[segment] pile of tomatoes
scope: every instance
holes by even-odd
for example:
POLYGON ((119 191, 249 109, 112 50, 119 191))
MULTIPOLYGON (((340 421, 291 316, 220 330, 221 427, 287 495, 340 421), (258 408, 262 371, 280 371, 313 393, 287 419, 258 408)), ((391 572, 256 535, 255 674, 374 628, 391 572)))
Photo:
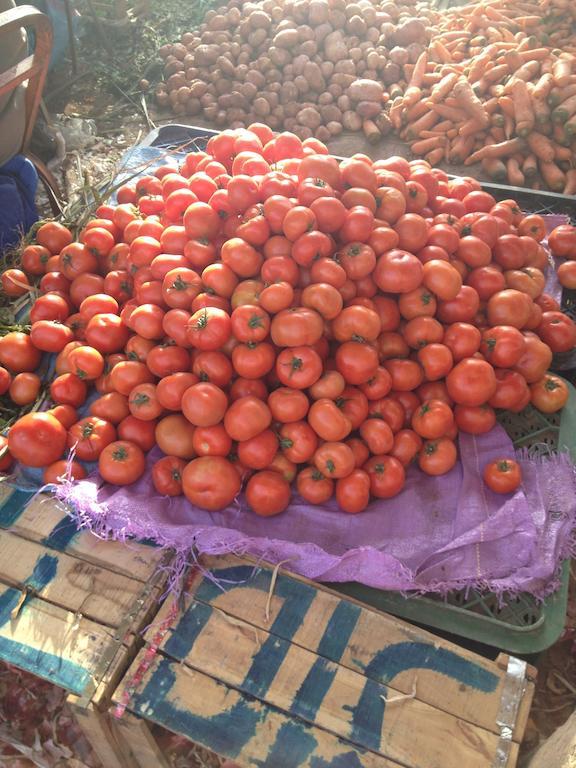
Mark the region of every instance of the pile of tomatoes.
MULTIPOLYGON (((116 205, 103 204, 74 241, 71 231, 57 222, 44 223, 22 254, 21 268, 4 271, 1 284, 9 297, 40 291, 30 310, 31 333, 11 332, 0 339, 0 389, 22 406, 35 400, 42 384, 36 372, 43 352, 55 355, 55 373, 48 386, 53 408, 24 415, 10 428, 2 466, 13 460, 44 469, 46 483, 86 474, 81 462, 97 462, 103 480, 120 485, 134 483, 146 470, 146 453, 157 446, 164 455, 151 468, 153 483, 160 495, 185 495, 190 502, 209 511, 226 507, 244 487, 248 506, 261 516, 276 515, 288 507, 293 486, 309 504, 323 504, 335 495, 339 507, 348 514, 363 511, 371 498, 388 499, 403 490, 406 468, 414 462, 425 474, 442 475, 455 466, 458 430, 479 435, 493 428, 499 408, 519 412, 530 403, 545 412, 560 410, 569 395, 564 381, 549 372, 553 353, 571 350, 576 342, 576 327, 544 290, 548 256, 544 247, 545 223, 539 215, 523 215, 513 200, 498 202, 473 179, 452 179, 422 161, 392 157, 374 162, 363 154, 338 162, 321 142, 255 125, 247 129, 225 131, 209 139, 206 151, 187 154, 179 168, 169 163, 119 189, 116 205)), ((513 465, 505 459, 495 463, 493 473, 508 472, 513 465)))

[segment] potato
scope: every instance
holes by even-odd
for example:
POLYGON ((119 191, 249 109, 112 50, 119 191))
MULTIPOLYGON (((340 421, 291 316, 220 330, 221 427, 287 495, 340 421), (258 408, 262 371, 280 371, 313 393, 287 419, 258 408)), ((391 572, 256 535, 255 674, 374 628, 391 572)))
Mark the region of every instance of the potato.
POLYGON ((299 38, 298 31, 294 29, 287 29, 275 35, 273 39, 273 44, 277 47, 291 49, 299 43, 299 38))
POLYGON ((301 43, 314 40, 315 38, 313 28, 305 24, 300 26, 298 30, 300 44, 301 43))
POLYGON ((306 79, 311 89, 318 93, 324 91, 326 87, 326 84, 320 68, 318 64, 309 61, 304 66, 302 74, 306 79))
POLYGON ((214 120, 218 112, 218 110, 217 106, 213 105, 209 106, 204 107, 204 113, 205 117, 209 120, 214 120))
POLYGON ((281 87, 279 95, 280 97, 280 103, 285 104, 296 101, 298 98, 300 93, 296 85, 292 82, 285 82, 281 87))
POLYGON ((155 98, 158 106, 162 107, 167 107, 170 103, 169 97, 167 91, 164 91, 155 93, 155 98))
POLYGON ((362 101, 357 103, 356 107, 356 111, 358 115, 364 119, 372 119, 378 116, 382 110, 382 104, 377 102, 371 101, 362 101))
POLYGON ((347 130, 353 131, 357 131, 361 130, 362 126, 362 118, 353 111, 349 110, 343 113, 342 118, 342 123, 343 127, 347 130))
POLYGON ((322 124, 322 118, 319 112, 315 109, 311 107, 307 107, 300 110, 296 117, 299 124, 309 127, 314 131, 322 124))
POLYGON ((343 94, 337 98, 336 103, 338 107, 342 112, 348 111, 352 108, 352 103, 350 99, 347 95, 343 94))
POLYGON ((288 117, 295 117, 301 107, 296 102, 292 102, 287 104, 283 105, 285 114, 288 117))
POLYGON ((331 79, 331 83, 335 83, 343 87, 343 88, 347 88, 355 82, 356 82, 355 76, 342 73, 335 73, 331 79))
POLYGON ((331 83, 328 87, 328 91, 336 100, 345 92, 342 86, 336 83, 331 83))
POLYGON ((322 23, 314 29, 314 34, 316 43, 320 46, 325 39, 333 30, 332 26, 328 23, 322 23))
POLYGON ((181 64, 180 62, 175 60, 166 64, 164 68, 164 77, 168 78, 182 71, 181 64))
POLYGON ((273 46, 269 49, 268 54, 272 63, 279 68, 284 68, 288 65, 292 58, 291 53, 286 49, 273 46))
POLYGON ((422 21, 416 18, 412 18, 407 21, 402 23, 396 30, 394 34, 394 38, 397 45, 406 46, 414 42, 424 42, 427 37, 426 27, 422 21))
POLYGON ((343 127, 341 123, 336 121, 332 121, 327 123, 326 127, 331 136, 336 136, 342 133, 343 127))
POLYGON ((336 62, 334 69, 335 73, 342 73, 351 75, 355 75, 356 69, 354 62, 349 59, 347 59, 336 62))
POLYGON ((349 54, 351 61, 355 63, 360 62, 363 57, 363 52, 359 47, 355 47, 350 49, 349 54))
POLYGON ((358 15, 355 15, 348 19, 346 25, 346 29, 350 34, 355 35, 359 37, 363 37, 366 33, 367 27, 366 23, 362 17, 358 15))
POLYGON ((257 48, 263 44, 268 38, 268 34, 265 29, 259 28, 251 32, 248 36, 248 42, 252 48, 257 48))
POLYGON ((242 96, 249 102, 253 101, 257 94, 258 90, 255 84, 250 82, 245 82, 240 86, 239 90, 242 96))
POLYGON ((327 59, 333 62, 337 62, 348 57, 348 49, 344 38, 341 32, 338 30, 328 34, 324 41, 324 49, 327 59))
POLYGON ((318 26, 327 22, 329 15, 329 5, 327 0, 311 0, 308 7, 308 18, 311 26, 318 26))
POLYGON ((308 40, 298 45, 298 52, 303 55, 310 57, 314 56, 318 52, 318 47, 317 43, 313 40, 308 40))
POLYGON ((294 132, 300 139, 304 140, 308 138, 312 138, 314 134, 312 130, 306 126, 300 125, 295 125, 294 132))
POLYGON ((325 142, 329 140, 331 136, 330 132, 328 130, 325 126, 320 126, 315 133, 315 137, 321 141, 325 142))
POLYGON ((295 118, 291 117, 286 117, 284 120, 284 128, 286 131, 293 132, 294 130, 298 125, 298 124, 295 118))
POLYGON ((178 60, 183 60, 188 53, 188 49, 183 44, 177 43, 172 46, 171 54, 178 60))
POLYGON ((233 7, 228 10, 227 15, 229 25, 233 27, 237 26, 239 23, 241 18, 241 14, 239 8, 233 7))
POLYGON ((409 61, 409 52, 403 47, 396 46, 390 50, 389 55, 389 60, 394 63, 402 67, 409 61))
POLYGON ((215 90, 217 95, 222 95, 229 92, 230 88, 230 82, 228 79, 219 77, 214 84, 215 90))
POLYGON ((347 19, 345 13, 341 11, 336 9, 332 9, 329 14, 328 22, 335 30, 339 30, 344 29, 347 19))
POLYGON ((388 62, 385 67, 383 71, 382 78, 385 84, 391 85, 396 83, 400 80, 401 76, 401 71, 400 67, 396 64, 392 62, 388 62))
POLYGON ((185 106, 186 115, 187 114, 192 116, 200 114, 202 110, 202 106, 198 98, 189 98, 185 106))
POLYGON ((330 61, 324 61, 319 65, 322 74, 325 79, 330 77, 334 71, 334 63, 330 61))
POLYGON ((359 79, 350 85, 348 92, 349 97, 356 101, 374 101, 381 102, 383 95, 383 88, 381 83, 374 80, 364 79, 359 79))
POLYGON ((332 121, 341 122, 342 118, 342 114, 339 108, 336 105, 331 104, 320 107, 320 113, 322 120, 325 124, 332 121))
POLYGON ((252 107, 254 112, 260 117, 264 117, 268 116, 271 112, 271 108, 266 98, 261 96, 254 100, 252 107))
POLYGON ((224 56, 220 56, 216 63, 223 73, 229 76, 235 76, 235 67, 233 63, 229 59, 224 56))
POLYGON ((334 103, 334 98, 332 94, 326 91, 319 95, 318 100, 318 104, 323 106, 334 103))
POLYGON ((246 80, 254 84, 259 88, 263 87, 266 81, 264 75, 260 72, 254 69, 251 69, 246 76, 246 80))
POLYGON ((211 93, 205 93, 201 98, 200 96, 200 101, 203 107, 214 106, 216 101, 216 100, 215 96, 211 93))
POLYGON ((253 29, 262 29, 267 30, 271 27, 272 20, 269 14, 262 10, 256 10, 252 11, 249 17, 249 23, 253 29))
POLYGON ((298 75, 294 80, 294 84, 295 84, 300 94, 304 94, 308 92, 309 88, 308 82, 303 75, 298 75))
POLYGON ((170 55, 172 55, 172 45, 170 44, 166 44, 162 46, 161 46, 159 50, 159 55, 164 59, 165 59, 170 55))
POLYGON ((183 86, 187 85, 186 80, 184 73, 177 73, 170 76, 167 81, 167 86, 169 91, 176 90, 183 86))

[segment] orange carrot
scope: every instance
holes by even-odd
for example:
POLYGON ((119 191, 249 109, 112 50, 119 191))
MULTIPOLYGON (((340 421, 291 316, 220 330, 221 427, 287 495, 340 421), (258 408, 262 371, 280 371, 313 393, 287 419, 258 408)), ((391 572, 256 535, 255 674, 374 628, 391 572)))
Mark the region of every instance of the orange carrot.
POLYGON ((563 190, 563 194, 572 196, 576 195, 576 169, 571 169, 566 172, 566 182, 565 186, 563 190))
POLYGON ((546 102, 542 99, 532 98, 532 104, 534 112, 536 125, 540 126, 548 124, 550 120, 550 111, 548 106, 546 102))
POLYGON ((425 49, 418 58, 414 67, 409 84, 410 87, 420 88, 422 84, 422 80, 427 68, 428 62, 428 54, 425 49))
POLYGON ((564 130, 567 137, 572 137, 576 132, 576 115, 573 115, 564 125, 564 130))
POLYGON ((411 153, 418 155, 422 155, 439 147, 444 147, 446 144, 446 139, 442 135, 437 137, 434 137, 417 141, 411 144, 411 153))
POLYGON ((469 118, 468 120, 461 124, 458 130, 458 134, 461 136, 465 136, 474 135, 484 130, 486 126, 485 126, 480 123, 474 118, 469 118))
POLYGON ((514 104, 516 127, 516 131, 519 136, 524 137, 528 135, 534 128, 535 118, 530 96, 526 83, 522 80, 515 80, 511 93, 514 104))
POLYGON ((405 131, 406 137, 409 140, 418 138, 421 130, 428 130, 432 128, 438 120, 438 116, 434 112, 430 111, 414 122, 408 125, 405 131))
POLYGON ((572 61, 568 59, 558 59, 553 66, 553 78, 556 85, 560 87, 563 87, 569 84, 570 78, 572 74, 572 61))
POLYGON ((538 172, 538 164, 536 156, 533 154, 528 154, 525 158, 522 164, 522 171, 526 179, 530 179, 536 176, 538 172))
POLYGON ((427 106, 429 107, 441 117, 457 122, 464 121, 467 117, 466 113, 462 110, 457 108, 447 106, 443 104, 434 104, 430 102, 427 102, 427 106))
POLYGON ((475 135, 469 135, 467 136, 458 136, 452 143, 448 155, 449 162, 453 164, 460 164, 470 153, 473 149, 475 141, 475 135))
POLYGON ((554 144, 555 161, 571 163, 573 159, 573 154, 571 148, 566 146, 562 146, 558 144, 554 144))
POLYGON ((450 53, 446 48, 439 40, 435 40, 430 44, 429 48, 430 52, 435 59, 443 63, 447 63, 451 61, 451 57, 450 53))
POLYGON ((409 86, 406 90, 404 96, 404 106, 408 107, 412 106, 416 104, 420 101, 422 94, 420 87, 414 86, 409 86))
POLYGON ((465 165, 471 165, 485 158, 498 158, 507 157, 523 149, 524 143, 522 139, 518 138, 514 138, 506 141, 491 145, 484 146, 468 157, 465 161, 465 165))
POLYGON ((490 83, 494 83, 502 80, 505 76, 509 74, 508 64, 501 64, 501 65, 493 67, 484 73, 483 79, 490 83))
POLYGON ((576 95, 576 84, 572 84, 567 86, 563 88, 558 88, 554 87, 551 91, 548 100, 551 106, 555 107, 575 95, 576 95))
POLYGON ((545 136, 537 132, 531 132, 526 138, 527 143, 531 151, 540 161, 547 162, 552 162, 554 158, 554 147, 551 141, 545 136))
POLYGON ((457 73, 450 73, 443 77, 437 85, 433 87, 430 97, 430 101, 435 104, 444 100, 453 89, 458 81, 459 77, 457 73))
POLYGON ((389 114, 390 120, 396 131, 400 130, 402 123, 403 100, 401 97, 397 97, 392 103, 389 114))
POLYGON ((426 106, 425 102, 419 102, 406 109, 406 120, 408 123, 413 122, 426 115, 429 111, 426 106))
POLYGON ((430 165, 434 166, 441 162, 444 157, 445 151, 443 147, 438 148, 433 150, 424 156, 425 158, 430 165))
POLYGON ((550 56, 550 52, 548 48, 542 47, 543 48, 531 49, 519 52, 518 54, 524 63, 535 61, 541 61, 546 59, 550 56))
POLYGON ((553 191, 562 192, 566 184, 566 176, 558 166, 553 162, 545 162, 540 159, 539 164, 540 173, 547 186, 553 191))
POLYGON ((501 112, 506 116, 514 118, 515 116, 515 111, 513 99, 509 96, 502 96, 497 99, 501 112))
POLYGON ((507 137, 504 128, 500 126, 493 126, 490 130, 490 134, 497 143, 500 142, 505 141, 507 137))
POLYGON ((464 109, 470 117, 474 119, 482 126, 487 126, 489 122, 489 118, 482 103, 478 98, 472 89, 469 82, 463 79, 459 79, 453 88, 454 95, 458 100, 462 109, 464 109))
POLYGON ((467 76, 470 83, 476 83, 482 76, 491 63, 491 57, 485 54, 477 57, 473 61, 467 76))
POLYGON ((557 143, 563 146, 569 146, 571 143, 571 137, 566 131, 564 126, 557 124, 553 126, 552 136, 553 140, 557 143))
POLYGON ((519 187, 524 186, 525 182, 525 178, 520 168, 518 161, 514 158, 508 158, 506 164, 508 184, 519 187))
POLYGON ((564 101, 555 108, 552 113, 552 121, 560 123, 564 123, 576 113, 576 94, 564 101))
POLYGON ((517 51, 508 51, 504 57, 505 63, 507 67, 510 74, 512 74, 522 66, 524 62, 520 55, 517 51))
POLYGON ((548 73, 541 76, 534 86, 532 90, 532 94, 533 98, 543 100, 547 99, 553 86, 553 80, 552 75, 548 73))
POLYGON ((506 166, 499 158, 486 158, 482 160, 481 164, 484 171, 490 178, 492 180, 496 182, 502 182, 506 180, 507 176, 507 171, 506 166))

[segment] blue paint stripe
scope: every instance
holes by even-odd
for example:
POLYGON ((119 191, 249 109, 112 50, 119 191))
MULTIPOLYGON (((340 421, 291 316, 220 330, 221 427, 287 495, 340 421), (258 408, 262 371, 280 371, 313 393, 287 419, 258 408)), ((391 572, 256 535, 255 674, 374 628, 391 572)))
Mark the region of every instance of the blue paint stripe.
POLYGON ((301 768, 308 760, 318 745, 318 742, 307 726, 294 720, 285 722, 279 727, 274 743, 265 759, 256 761, 255 765, 259 768, 301 768))
POLYGON ((187 657, 198 637, 208 622, 213 612, 211 607, 202 603, 193 602, 181 617, 178 624, 165 644, 165 652, 179 660, 183 660, 187 657))
POLYGON ((59 521, 48 535, 41 542, 51 548, 60 551, 65 551, 68 546, 77 535, 80 532, 72 518, 65 516, 59 521))
POLYGON ((325 631, 319 643, 317 651, 318 655, 325 657, 334 661, 339 661, 347 646, 351 636, 355 629, 363 609, 356 605, 345 601, 340 601, 336 607, 328 623, 325 631))
POLYGON ((0 528, 10 528, 22 514, 26 506, 35 493, 19 490, 14 490, 8 498, 4 502, 0 508, 0 528))
POLYGON ((318 646, 318 657, 315 661, 295 696, 294 705, 303 716, 314 721, 338 671, 338 666, 335 662, 340 660, 356 627, 361 611, 358 606, 341 601, 337 605, 331 616, 318 646))

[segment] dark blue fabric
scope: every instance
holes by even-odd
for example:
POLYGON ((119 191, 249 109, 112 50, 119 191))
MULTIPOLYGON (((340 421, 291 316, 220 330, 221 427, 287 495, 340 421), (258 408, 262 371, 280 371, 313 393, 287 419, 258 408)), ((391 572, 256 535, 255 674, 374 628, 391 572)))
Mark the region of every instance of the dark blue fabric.
POLYGON ((35 198, 38 181, 38 175, 34 166, 30 160, 21 155, 17 155, 0 168, 0 252, 17 244, 22 237, 38 219, 35 203, 35 198))

